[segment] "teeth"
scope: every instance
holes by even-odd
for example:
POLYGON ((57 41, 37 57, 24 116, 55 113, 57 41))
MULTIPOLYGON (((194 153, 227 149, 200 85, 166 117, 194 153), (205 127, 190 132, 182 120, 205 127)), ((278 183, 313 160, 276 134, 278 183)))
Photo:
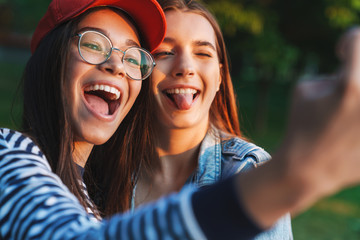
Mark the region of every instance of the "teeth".
POLYGON ((85 91, 99 91, 97 90, 108 92, 115 95, 112 100, 116 100, 120 98, 120 91, 117 89, 108 85, 96 84, 95 85, 91 85, 85 88, 85 91))
POLYGON ((166 93, 171 94, 196 94, 197 92, 197 90, 190 88, 173 88, 175 89, 170 89, 166 90, 166 93))

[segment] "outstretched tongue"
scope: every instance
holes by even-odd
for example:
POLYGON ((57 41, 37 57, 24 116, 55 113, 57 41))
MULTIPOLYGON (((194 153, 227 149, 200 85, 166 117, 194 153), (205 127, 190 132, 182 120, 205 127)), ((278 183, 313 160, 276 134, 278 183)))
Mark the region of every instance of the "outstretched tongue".
POLYGON ((102 98, 98 96, 91 94, 85 93, 85 98, 87 102, 88 102, 91 107, 99 113, 105 115, 109 115, 109 106, 107 102, 102 98))
POLYGON ((178 109, 182 110, 186 110, 190 109, 191 106, 193 101, 193 94, 173 94, 173 99, 176 104, 178 109))

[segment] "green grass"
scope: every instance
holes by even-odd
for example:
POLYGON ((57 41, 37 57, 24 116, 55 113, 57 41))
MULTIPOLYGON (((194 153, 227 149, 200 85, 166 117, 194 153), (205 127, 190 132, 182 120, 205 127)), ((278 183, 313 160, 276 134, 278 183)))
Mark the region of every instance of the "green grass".
POLYGON ((306 240, 310 239, 323 240, 356 240, 360 239, 360 207, 359 203, 360 195, 360 187, 356 187, 354 188, 348 189, 334 196, 321 200, 310 209, 304 213, 298 216, 293 219, 293 232, 296 240, 306 240))

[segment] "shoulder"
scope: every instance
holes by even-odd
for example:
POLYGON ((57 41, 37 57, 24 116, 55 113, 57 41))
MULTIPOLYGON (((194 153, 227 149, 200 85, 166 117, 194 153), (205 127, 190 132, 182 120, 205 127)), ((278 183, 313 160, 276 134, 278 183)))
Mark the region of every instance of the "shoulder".
POLYGON ((88 217, 74 195, 72 195, 57 175, 53 173, 45 157, 31 139, 19 132, 8 129, 0 129, 0 224, 0 239, 47 239, 51 236, 56 239, 69 239, 61 236, 77 234, 72 229, 80 229, 87 223, 83 219, 88 220, 88 217), (70 229, 69 232, 63 229, 70 229))
POLYGON ((28 137, 21 133, 17 131, 5 128, 0 128, 0 154, 3 154, 8 151, 22 151, 34 154, 41 156, 43 155, 42 153, 36 144, 28 137))
POLYGON ((27 169, 31 168, 35 165, 47 171, 51 171, 51 169, 46 158, 37 145, 28 137, 21 133, 17 131, 5 128, 0 128, 0 175, 5 174, 9 174, 10 172, 4 170, 8 169, 12 169, 17 171, 27 172, 27 169))
POLYGON ((222 162, 223 166, 222 175, 224 176, 228 176, 255 168, 270 160, 271 158, 270 154, 268 153, 262 148, 252 143, 246 141, 238 137, 232 137, 226 136, 222 133, 222 139, 221 143, 222 149, 222 162))
POLYGON ((221 143, 222 147, 222 151, 223 155, 225 155, 229 156, 234 160, 240 161, 245 159, 245 158, 249 157, 253 158, 256 162, 257 164, 261 164, 269 160, 270 160, 271 156, 262 148, 252 143, 246 141, 237 137, 227 137, 222 139, 221 143))

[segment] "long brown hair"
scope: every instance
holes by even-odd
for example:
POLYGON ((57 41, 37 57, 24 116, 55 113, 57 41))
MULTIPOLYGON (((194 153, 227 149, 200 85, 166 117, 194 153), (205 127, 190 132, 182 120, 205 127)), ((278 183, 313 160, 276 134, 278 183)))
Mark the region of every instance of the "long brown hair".
MULTIPOLYGON (((108 8, 127 16, 124 12, 118 9, 109 7, 98 7, 91 9, 79 16, 57 27, 44 37, 36 50, 27 63, 23 77, 23 104, 22 131, 33 139, 41 149, 45 155, 53 171, 60 177, 63 182, 78 199, 84 207, 92 209, 95 214, 98 212, 96 207, 89 201, 84 193, 80 182, 81 178, 78 168, 74 162, 72 155, 74 148, 75 135, 71 123, 71 113, 67 111, 69 102, 65 99, 66 84, 66 72, 71 44, 77 30, 78 23, 88 14, 101 8, 108 8)), ((96 180, 97 175, 91 166, 102 160, 118 162, 121 158, 123 149, 119 147, 124 142, 119 140, 122 135, 127 136, 126 133, 122 134, 122 130, 127 131, 127 125, 133 125, 131 121, 125 121, 124 128, 117 131, 121 133, 111 138, 102 146, 95 146, 92 151, 85 168, 84 179, 90 194, 97 200, 95 193, 101 193, 96 180)), ((119 181, 119 188, 128 191, 131 174, 135 171, 135 167, 141 164, 134 159, 131 163, 123 162, 126 166, 119 172, 124 178, 124 184, 119 181)))
POLYGON ((144 80, 142 84, 141 90, 133 106, 122 122, 120 126, 111 139, 103 145, 94 147, 94 150, 88 161, 90 167, 92 171, 92 176, 96 176, 96 182, 99 186, 97 193, 88 191, 105 216, 128 210, 130 205, 131 195, 140 166, 149 166, 153 158, 157 154, 153 144, 153 132, 150 115, 147 113, 149 106, 153 104, 149 101, 150 97, 150 88, 149 80, 144 80))
POLYGON ((238 112, 235 93, 231 79, 229 67, 229 61, 224 39, 220 28, 213 14, 203 5, 196 1, 182 0, 158 0, 158 2, 161 6, 164 12, 171 10, 194 13, 202 16, 206 18, 212 26, 214 30, 216 38, 216 46, 219 62, 222 66, 220 74, 222 79, 219 90, 216 95, 210 108, 210 122, 219 129, 232 135, 241 136, 240 126, 238 118, 238 112))
MULTIPOLYGON (((156 120, 149 109, 154 109, 155 105, 149 85, 149 79, 144 81, 141 92, 133 107, 120 126, 118 132, 114 135, 121 143, 118 147, 122 152, 121 158, 117 161, 113 157, 110 162, 106 157, 100 159, 106 160, 100 168, 102 173, 99 174, 104 195, 102 204, 105 215, 109 215, 129 209, 130 203, 131 195, 140 167, 148 171, 152 171, 159 166, 159 158, 154 144, 156 135, 152 122, 156 120), (136 169, 131 176, 127 175, 131 169, 136 169)), ((224 66, 221 69, 221 75, 222 79, 220 89, 216 95, 210 109, 210 122, 219 129, 232 135, 241 136, 240 127, 236 103, 236 99, 229 71, 229 64, 224 40, 219 26, 213 15, 203 6, 197 2, 193 1, 175 0, 158 0, 164 11, 171 10, 177 10, 196 13, 204 17, 210 22, 214 29, 216 35, 217 53, 219 58, 219 62, 224 66)))
POLYGON ((65 110, 66 108, 64 99, 65 72, 71 38, 75 32, 77 24, 75 20, 66 23, 55 29, 43 39, 38 48, 30 58, 25 69, 23 80, 23 102, 22 131, 31 137, 38 145, 45 155, 53 171, 60 177, 63 182, 78 199, 84 207, 88 207, 86 203, 84 194, 79 183, 80 176, 72 159, 72 153, 74 138, 74 134, 71 127, 69 114, 65 110))

